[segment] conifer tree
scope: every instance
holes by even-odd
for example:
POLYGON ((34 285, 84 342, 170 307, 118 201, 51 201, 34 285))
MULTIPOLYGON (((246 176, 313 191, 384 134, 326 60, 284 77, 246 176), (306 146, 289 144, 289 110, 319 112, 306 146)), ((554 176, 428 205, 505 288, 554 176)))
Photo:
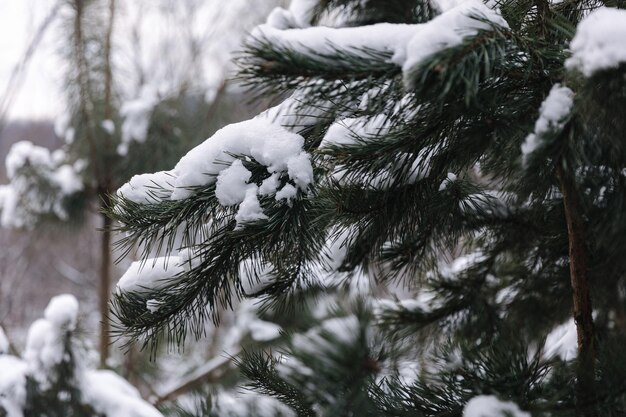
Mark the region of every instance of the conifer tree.
POLYGON ((8 417, 39 417, 43 416, 58 417, 158 417, 162 416, 154 407, 142 400, 137 391, 123 379, 111 371, 92 369, 88 360, 87 352, 77 337, 78 303, 72 295, 61 295, 53 298, 45 310, 44 317, 34 322, 30 327, 25 351, 21 358, 10 354, 8 348, 9 344, 4 333, 0 328, 0 363, 2 370, 0 377, 0 415, 8 417))
POLYGON ((251 35, 238 59, 240 80, 259 96, 283 101, 250 121, 228 126, 191 151, 170 170, 137 176, 118 190, 109 214, 120 223, 121 247, 141 246, 145 267, 120 282, 113 303, 122 333, 143 341, 180 343, 189 330, 200 337, 205 320, 219 321, 219 312, 240 297, 251 297, 288 332, 288 341, 277 351, 243 353, 237 360, 252 389, 277 398, 301 416, 618 416, 626 406, 626 363, 619 354, 624 338, 624 227, 626 149, 623 144, 626 104, 626 14, 624 2, 498 0, 486 3, 476 0, 431 3, 423 0, 293 0, 289 9, 278 8, 251 35))

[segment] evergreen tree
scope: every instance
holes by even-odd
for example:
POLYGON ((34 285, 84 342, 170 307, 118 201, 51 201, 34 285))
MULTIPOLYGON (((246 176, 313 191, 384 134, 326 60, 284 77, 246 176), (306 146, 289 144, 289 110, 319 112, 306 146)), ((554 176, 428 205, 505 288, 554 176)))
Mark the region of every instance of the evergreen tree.
POLYGON ((72 295, 60 295, 52 299, 45 310, 44 317, 34 322, 29 330, 26 348, 22 358, 9 354, 8 342, 4 333, 0 328, 0 364, 2 371, 0 378, 0 415, 8 417, 43 417, 66 417, 70 416, 83 417, 157 417, 162 416, 153 406, 143 401, 136 390, 123 379, 111 371, 90 369, 87 352, 76 337, 78 313, 78 303, 72 295))
POLYGON ((137 176, 117 191, 110 213, 124 235, 119 244, 127 248, 139 243, 145 265, 119 282, 113 308, 125 334, 142 341, 181 343, 188 330, 200 337, 205 320, 219 321, 219 312, 241 297, 251 297, 288 332, 288 341, 277 351, 243 353, 237 360, 252 389, 279 399, 298 415, 477 416, 618 416, 626 408, 626 363, 619 354, 624 338, 624 222, 626 149, 623 144, 626 85, 626 14, 623 2, 501 0, 484 4, 478 0, 432 3, 422 0, 293 0, 289 9, 274 9, 267 22, 253 31, 238 61, 240 79, 259 96, 284 100, 279 105, 249 121, 225 127, 180 160, 172 170, 137 176), (573 356, 566 343, 574 333, 577 341, 573 356), (153 259, 153 252, 165 252, 165 258, 153 259))

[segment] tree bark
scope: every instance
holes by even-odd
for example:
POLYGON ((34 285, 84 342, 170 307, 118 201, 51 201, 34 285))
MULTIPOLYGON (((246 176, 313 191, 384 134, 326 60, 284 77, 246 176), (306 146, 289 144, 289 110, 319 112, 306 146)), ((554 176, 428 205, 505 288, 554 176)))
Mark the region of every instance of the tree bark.
MULTIPOLYGON (((99 305, 101 318, 99 347, 100 355, 100 367, 103 368, 107 366, 107 362, 110 350, 110 328, 109 305, 110 294, 111 242, 111 220, 106 214, 102 213, 103 227, 101 238, 101 255, 99 293, 99 305)), ((106 200, 102 200, 101 209, 106 208, 106 200)), ((101 197, 106 199, 106 195, 101 197)))
POLYGON ((556 171, 563 199, 569 246, 570 277, 573 294, 573 312, 576 325, 578 341, 578 355, 576 396, 578 414, 585 417, 598 417, 595 405, 595 334, 592 313, 591 290, 588 277, 589 263, 589 257, 585 241, 584 223, 573 180, 564 172, 561 161, 557 166, 556 171))
MULTIPOLYGON (((101 317, 100 340, 100 366, 104 368, 109 357, 110 337, 110 324, 109 309, 111 278, 111 232, 112 221, 104 211, 109 206, 110 200, 109 195, 113 190, 110 170, 105 170, 102 174, 102 178, 99 187, 99 193, 103 223, 101 250, 100 287, 100 309, 101 317)), ((111 54, 112 48, 112 38, 115 14, 115 0, 109 0, 109 17, 105 42, 105 63, 104 74, 105 78, 104 119, 109 120, 113 118, 113 98, 112 94, 113 78, 111 54)), ((112 134, 106 131, 104 139, 105 158, 109 155, 112 145, 112 134)))

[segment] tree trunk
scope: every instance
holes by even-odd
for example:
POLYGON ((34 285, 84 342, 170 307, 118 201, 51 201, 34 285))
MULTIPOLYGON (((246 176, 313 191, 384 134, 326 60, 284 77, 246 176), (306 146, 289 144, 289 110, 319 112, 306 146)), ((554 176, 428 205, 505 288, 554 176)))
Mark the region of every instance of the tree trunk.
POLYGON ((598 417, 595 405, 595 339, 590 287, 588 278, 589 258, 585 244, 584 225, 580 205, 572 179, 564 172, 561 161, 557 166, 556 171, 563 199, 569 244, 569 260, 571 285, 573 292, 573 310, 578 339, 578 359, 576 395, 577 399, 577 407, 579 415, 586 417, 598 417))
MULTIPOLYGON (((100 287, 99 292, 101 321, 100 336, 100 366, 105 367, 109 356, 110 338, 110 324, 109 309, 111 278, 111 219, 103 211, 109 207, 109 195, 112 191, 112 182, 110 171, 106 170, 102 172, 101 184, 99 186, 99 195, 103 220, 103 225, 101 247, 100 287)), ((105 43, 105 78, 104 119, 109 120, 113 118, 113 105, 112 88, 113 82, 111 58, 112 37, 114 24, 115 10, 115 0, 109 0, 109 17, 105 43)), ((112 135, 106 131, 105 138, 104 148, 107 156, 111 150, 112 142, 112 135)))
MULTIPOLYGON (((106 367, 109 355, 110 341, 110 322, 109 311, 110 289, 111 245, 111 220, 107 215, 102 213, 103 225, 101 244, 101 258, 100 273, 99 296, 99 305, 101 318, 99 352, 100 350, 100 368, 106 367)), ((106 207, 106 197, 105 195, 100 197, 104 199, 101 205, 102 210, 106 207)))

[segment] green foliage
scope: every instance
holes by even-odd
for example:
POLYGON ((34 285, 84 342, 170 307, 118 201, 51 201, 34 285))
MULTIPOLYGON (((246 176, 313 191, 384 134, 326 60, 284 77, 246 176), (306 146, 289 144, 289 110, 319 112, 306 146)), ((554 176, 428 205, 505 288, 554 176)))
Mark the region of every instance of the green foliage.
MULTIPOLYGON (((242 297, 256 297, 268 314, 304 315, 308 305, 351 298, 355 294, 338 290, 363 276, 374 282, 360 306, 335 313, 335 319, 354 317, 356 331, 327 331, 328 317, 314 317, 308 327, 294 319, 291 337, 281 353, 245 353, 238 363, 254 390, 278 398, 300 415, 462 416, 466 403, 478 395, 493 395, 503 401, 512 401, 535 416, 574 416, 578 408, 590 406, 603 415, 619 415, 625 397, 623 362, 610 353, 624 334, 625 179, 624 110, 626 65, 602 71, 588 78, 565 68, 569 44, 586 10, 600 6, 579 0, 556 4, 512 0, 498 2, 508 28, 473 15, 484 26, 450 47, 441 48, 410 70, 391 62, 392 52, 335 46, 330 54, 266 39, 250 39, 238 60, 240 80, 261 98, 283 98, 291 92, 290 107, 278 115, 293 122, 283 126, 302 135, 314 166, 315 182, 288 202, 263 195, 259 200, 267 219, 236 225, 234 208, 220 205, 213 182, 197 189, 186 200, 170 200, 155 183, 152 203, 139 204, 118 195, 110 212, 124 234, 119 246, 125 251, 138 246, 146 263, 154 253, 174 254, 181 248, 193 250, 194 260, 186 270, 158 289, 117 294, 113 305, 123 334, 150 342, 165 334, 180 344, 188 329, 198 336, 206 319, 219 320, 218 311, 242 297), (570 254, 562 178, 570 185, 581 210, 599 346, 595 403, 579 404, 574 391, 575 363, 546 355, 542 347, 548 333, 571 317, 570 254), (521 149, 534 129, 543 102, 557 83, 573 90, 573 105, 558 124, 536 134, 539 145, 529 154, 521 149), (350 132, 340 141, 327 141, 327 133, 338 126, 350 132), (388 298, 407 290, 417 297, 412 303, 388 298), (145 310, 147 299, 163 301, 158 313, 145 310), (419 367, 409 378, 398 369, 407 363, 419 367), (344 252, 337 263, 333 256, 333 244, 344 252), (246 284, 262 286, 250 293, 246 284)), ((415 1, 320 1, 312 22, 328 20, 332 9, 352 13, 345 25, 384 22, 418 23, 430 20, 439 12, 415 1)), ((246 155, 235 155, 251 172, 249 183, 259 186, 270 176, 261 163, 246 155)))

